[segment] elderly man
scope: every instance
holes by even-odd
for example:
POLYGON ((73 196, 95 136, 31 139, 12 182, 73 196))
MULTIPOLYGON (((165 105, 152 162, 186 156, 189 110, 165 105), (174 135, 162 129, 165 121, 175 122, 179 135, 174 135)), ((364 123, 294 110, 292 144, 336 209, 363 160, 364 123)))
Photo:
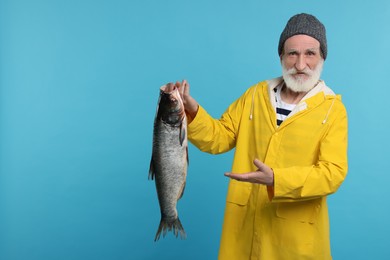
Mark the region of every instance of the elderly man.
POLYGON ((220 119, 214 119, 189 95, 189 84, 185 81, 176 84, 181 93, 190 122, 188 128, 188 139, 202 151, 217 154, 236 148, 231 172, 224 174, 231 178, 229 183, 219 255, 219 259, 263 259, 267 260, 280 259, 292 260, 297 259, 331 259, 328 210, 326 200, 326 196, 337 191, 347 174, 347 117, 346 110, 340 99, 320 78, 323 63, 327 56, 327 43, 324 25, 315 17, 308 14, 299 14, 290 18, 280 37, 278 51, 282 67, 282 77, 261 82, 251 87, 227 109, 220 119))

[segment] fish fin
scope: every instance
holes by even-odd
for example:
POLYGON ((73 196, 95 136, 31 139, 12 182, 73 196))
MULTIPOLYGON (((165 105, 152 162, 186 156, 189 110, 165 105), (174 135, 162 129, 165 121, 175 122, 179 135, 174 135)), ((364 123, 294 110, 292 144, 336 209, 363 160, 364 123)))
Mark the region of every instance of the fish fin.
POLYGON ((154 241, 158 241, 162 233, 163 237, 165 237, 165 236, 168 231, 172 231, 177 238, 180 233, 180 238, 183 239, 187 238, 186 237, 186 234, 184 229, 181 223, 179 218, 174 219, 173 221, 169 221, 163 218, 162 217, 155 237, 154 241))
POLYGON ((154 180, 155 173, 154 168, 154 163, 153 156, 152 156, 150 164, 149 172, 148 177, 149 180, 154 180))
POLYGON ((180 194, 178 198, 178 200, 181 199, 184 194, 185 186, 186 186, 186 182, 184 182, 180 193, 178 194, 180 194))
POLYGON ((179 137, 180 141, 180 145, 183 145, 184 140, 186 136, 186 129, 185 124, 181 123, 180 128, 180 135, 179 137))
POLYGON ((187 165, 189 165, 189 159, 188 146, 186 148, 186 153, 187 165))
POLYGON ((157 104, 155 116, 154 121, 155 123, 156 121, 159 116, 159 109, 161 98, 162 93, 160 89, 160 95, 159 95, 157 104))

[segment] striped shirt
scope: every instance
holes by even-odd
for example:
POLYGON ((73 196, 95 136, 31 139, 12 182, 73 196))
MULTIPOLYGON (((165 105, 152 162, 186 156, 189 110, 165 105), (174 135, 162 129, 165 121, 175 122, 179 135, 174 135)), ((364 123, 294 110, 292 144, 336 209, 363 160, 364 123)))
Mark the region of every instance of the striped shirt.
POLYGON ((277 127, 278 126, 282 125, 281 124, 288 116, 295 107, 297 105, 293 104, 289 104, 282 101, 281 96, 281 91, 283 87, 284 84, 280 84, 280 85, 274 88, 276 105, 277 127))

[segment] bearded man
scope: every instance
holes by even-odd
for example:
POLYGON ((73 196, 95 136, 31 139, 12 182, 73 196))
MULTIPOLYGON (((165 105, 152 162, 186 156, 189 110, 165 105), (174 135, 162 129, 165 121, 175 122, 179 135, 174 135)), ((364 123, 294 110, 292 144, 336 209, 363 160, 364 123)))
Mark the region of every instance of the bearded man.
POLYGON ((188 83, 184 81, 175 85, 180 90, 189 120, 188 131, 188 139, 202 151, 217 154, 236 148, 231 172, 224 174, 230 178, 226 201, 226 206, 219 255, 219 259, 261 259, 266 260, 331 259, 328 210, 326 200, 327 196, 337 191, 347 174, 347 113, 339 95, 335 94, 320 78, 323 63, 327 56, 327 45, 325 27, 316 17, 308 14, 299 14, 290 18, 280 37, 278 51, 282 67, 282 77, 261 82, 251 87, 226 110, 220 119, 214 119, 190 96, 188 83))

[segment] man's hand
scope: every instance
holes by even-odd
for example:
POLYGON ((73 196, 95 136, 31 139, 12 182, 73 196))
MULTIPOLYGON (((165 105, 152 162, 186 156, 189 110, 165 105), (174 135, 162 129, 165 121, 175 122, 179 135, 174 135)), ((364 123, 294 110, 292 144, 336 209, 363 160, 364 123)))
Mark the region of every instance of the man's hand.
POLYGON ((192 98, 190 94, 190 87, 189 83, 185 80, 184 80, 180 83, 181 82, 176 82, 175 85, 175 87, 177 87, 182 98, 187 116, 191 117, 190 118, 189 122, 190 121, 196 116, 198 109, 198 104, 195 99, 192 98))
POLYGON ((269 186, 273 186, 274 182, 274 175, 273 170, 262 162, 255 158, 254 163, 257 168, 258 166, 258 170, 254 172, 242 173, 244 174, 225 173, 225 176, 229 177, 236 180, 241 181, 253 183, 262 184, 269 186))

